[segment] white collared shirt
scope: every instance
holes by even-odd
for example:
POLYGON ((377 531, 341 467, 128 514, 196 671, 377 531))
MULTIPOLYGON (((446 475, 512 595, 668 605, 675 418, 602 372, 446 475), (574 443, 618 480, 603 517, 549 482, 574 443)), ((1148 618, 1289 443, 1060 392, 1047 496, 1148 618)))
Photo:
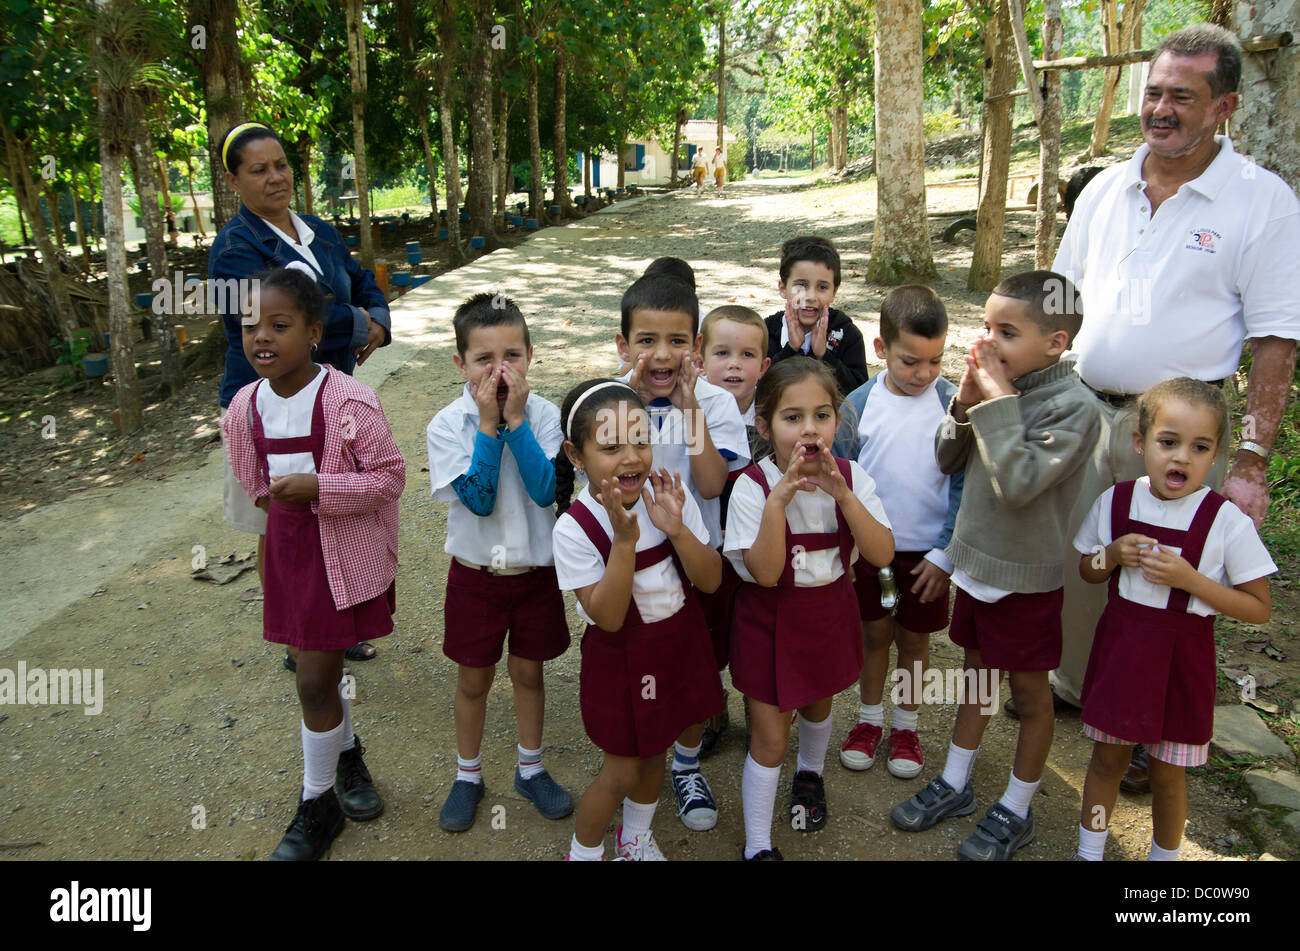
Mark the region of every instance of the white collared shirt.
MULTIPOLYGON (((703 499, 694 484, 690 466, 691 455, 685 440, 685 416, 676 406, 651 404, 646 407, 650 417, 653 466, 657 470, 661 467, 680 474, 684 486, 694 497, 709 533, 709 544, 716 549, 722 544, 722 530, 719 498, 703 499)), ((748 435, 734 396, 728 391, 711 383, 702 374, 695 383, 694 394, 704 416, 704 422, 715 449, 734 453, 737 460, 727 460, 729 470, 734 470, 736 462, 749 460, 748 435)), ((631 377, 630 371, 619 380, 626 383, 631 377)))
MULTIPOLYGON (((266 380, 256 388, 256 408, 262 422, 264 436, 271 439, 304 437, 311 435, 316 396, 327 375, 325 368, 318 365, 316 374, 310 382, 295 394, 287 398, 278 396, 266 380)), ((267 453, 268 474, 271 479, 294 474, 313 474, 317 472, 313 455, 310 451, 297 453, 267 453)))
POLYGON ((314 231, 298 216, 290 210, 290 217, 296 231, 296 236, 291 237, 268 220, 263 219, 268 226, 279 238, 285 242, 313 268, 317 277, 322 276, 323 271, 310 247, 315 237, 314 231))
POLYGON ((1221 149, 1205 172, 1163 202, 1152 216, 1141 172, 1149 147, 1144 144, 1129 162, 1103 170, 1080 194, 1052 268, 1073 280, 1081 293, 1084 319, 1074 344, 1080 376, 1089 386, 1109 392, 1135 394, 1167 378, 1184 375, 1208 381, 1227 377, 1237 370, 1243 340, 1271 335, 1300 340, 1300 200, 1283 180, 1237 153, 1226 136, 1216 136, 1221 149))
MULTIPOLYGON (((743 551, 752 547, 757 538, 767 498, 758 484, 747 474, 736 479, 730 499, 724 552, 743 580, 753 582, 753 577, 744 563, 743 551)), ((787 524, 793 534, 837 532, 837 505, 829 494, 818 488, 811 492, 798 491, 785 510, 787 524)), ((823 586, 837 580, 845 571, 838 548, 803 553, 802 564, 794 565, 794 584, 801 587, 823 586)), ((850 461, 853 492, 874 519, 887 528, 891 526, 875 490, 875 482, 856 462, 850 461)), ((771 488, 783 477, 770 455, 759 463, 771 488)), ((850 554, 850 563, 858 559, 856 545, 850 554)))
MULTIPOLYGON (((449 503, 445 549, 446 553, 477 565, 512 568, 552 565, 551 534, 555 523, 554 506, 539 506, 529 497, 509 444, 502 449, 494 509, 489 516, 477 516, 460 501, 451 483, 469 471, 481 417, 467 382, 460 397, 439 412, 427 426, 426 437, 433 499, 449 503)), ((563 443, 558 407, 530 392, 525 405, 525 418, 545 455, 553 460, 563 443)))
MULTIPOLYGON (((1230 501, 1221 506, 1210 528, 1197 570, 1219 584, 1231 587, 1275 573, 1277 568, 1259 537, 1250 518, 1230 501)), ((1142 476, 1134 487, 1129 515, 1131 519, 1176 530, 1187 530, 1209 489, 1205 487, 1179 499, 1162 501, 1151 492, 1149 476, 1142 476)), ((1111 486, 1093 503, 1074 540, 1074 547, 1081 554, 1095 554, 1098 546, 1107 547, 1113 542, 1111 512, 1114 490, 1111 486)), ((1120 567, 1119 594, 1128 600, 1158 608, 1167 608, 1171 587, 1144 580, 1140 568, 1120 567)), ((1193 596, 1188 603, 1188 613, 1209 616, 1217 613, 1207 604, 1193 596)), ((1181 555, 1181 548, 1161 544, 1161 548, 1181 555)))
MULTIPOLYGON (((606 562, 574 517, 567 512, 556 521, 553 536, 556 572, 560 590, 577 590, 600 581, 606 571, 606 562)), ((631 595, 643 621, 647 623, 668 618, 682 608, 686 598, 675 566, 670 556, 657 564, 634 572, 631 595)), ((635 548, 638 553, 667 540, 667 536, 651 523, 643 497, 639 496, 632 510, 637 516, 639 535, 635 548)), ((702 543, 708 544, 708 532, 692 496, 687 494, 682 512, 683 525, 702 543)), ((583 488, 577 498, 593 515, 606 535, 612 539, 612 527, 603 505, 595 500, 588 485, 583 488)), ((594 623, 578 603, 577 612, 588 623, 594 623)))

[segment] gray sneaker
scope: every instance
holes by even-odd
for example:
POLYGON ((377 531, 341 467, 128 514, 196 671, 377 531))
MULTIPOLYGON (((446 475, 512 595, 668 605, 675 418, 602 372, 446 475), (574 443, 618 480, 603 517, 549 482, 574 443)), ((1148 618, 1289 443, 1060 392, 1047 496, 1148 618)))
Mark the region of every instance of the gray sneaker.
POLYGON ((959 794, 941 777, 937 777, 913 797, 895 806, 890 815, 895 825, 904 831, 921 831, 931 827, 948 816, 964 816, 975 812, 975 799, 973 789, 969 781, 959 794))
POLYGON ((565 818, 573 812, 574 805, 570 794, 557 784, 544 769, 538 774, 527 780, 523 779, 517 766, 514 779, 514 787, 519 793, 532 802, 543 817, 550 819, 558 819, 565 818))
POLYGON ((1032 808, 1026 818, 1022 819, 999 803, 994 803, 977 825, 975 830, 958 848, 958 858, 975 861, 1007 861, 1020 848, 1033 840, 1035 831, 1032 808))

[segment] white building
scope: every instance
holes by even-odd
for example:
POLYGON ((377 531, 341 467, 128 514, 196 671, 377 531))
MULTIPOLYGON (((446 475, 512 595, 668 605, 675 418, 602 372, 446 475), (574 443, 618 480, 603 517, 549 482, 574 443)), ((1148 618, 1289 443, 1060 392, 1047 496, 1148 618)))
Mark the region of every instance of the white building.
MULTIPOLYGON (((184 196, 185 205, 175 213, 177 229, 181 232, 178 241, 189 242, 188 235, 200 233, 195 220, 195 200, 209 241, 215 236, 219 229, 215 226, 212 195, 208 193, 196 193, 193 201, 187 192, 173 192, 173 196, 184 196)), ((142 218, 131 207, 131 202, 137 200, 135 195, 123 195, 123 210, 125 241, 129 245, 146 240, 142 218)))
MULTIPOLYGON (((616 187, 618 180, 618 161, 623 162, 625 183, 650 185, 665 184, 669 179, 671 170, 669 152, 672 146, 671 139, 665 145, 654 139, 635 139, 625 144, 621 156, 616 156, 611 153, 601 153, 592 168, 592 187, 616 187)), ((679 151, 679 177, 690 177, 691 164, 696 150, 704 150, 707 158, 711 159, 716 147, 716 123, 712 120, 690 120, 682 127, 682 145, 679 151)), ((737 141, 737 136, 723 125, 724 152, 737 141)))

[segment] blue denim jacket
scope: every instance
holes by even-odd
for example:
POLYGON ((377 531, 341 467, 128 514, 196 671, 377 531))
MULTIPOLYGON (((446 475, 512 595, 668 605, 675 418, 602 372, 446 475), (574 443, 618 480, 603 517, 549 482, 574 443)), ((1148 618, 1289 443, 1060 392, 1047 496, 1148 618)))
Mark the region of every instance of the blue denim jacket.
MULTIPOLYGON (((323 337, 314 357, 316 363, 327 363, 350 375, 355 368, 355 352, 364 346, 368 338, 368 317, 385 328, 384 346, 391 342, 391 324, 387 300, 370 271, 362 269, 352 256, 338 230, 313 215, 299 215, 315 234, 311 249, 324 274, 318 280, 323 291, 334 294, 327 312, 323 337)), ((241 204, 239 211, 218 234, 210 249, 208 279, 247 279, 267 269, 305 260, 275 233, 264 220, 241 204)), ((218 295, 228 344, 220 391, 220 405, 224 408, 241 387, 259 378, 243 351, 240 314, 225 312, 225 295, 218 295)))

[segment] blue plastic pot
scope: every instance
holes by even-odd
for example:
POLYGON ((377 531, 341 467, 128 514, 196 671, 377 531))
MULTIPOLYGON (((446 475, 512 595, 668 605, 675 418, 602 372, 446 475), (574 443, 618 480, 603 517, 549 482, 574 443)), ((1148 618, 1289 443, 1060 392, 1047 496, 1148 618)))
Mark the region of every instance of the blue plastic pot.
POLYGON ((392 284, 399 287, 410 286, 412 282, 412 275, 408 272, 396 272, 391 275, 392 284))
POLYGON ((533 231, 539 229, 538 219, 533 218, 527 218, 524 223, 525 230, 533 231))
POLYGON ((475 236, 470 238, 470 247, 474 249, 481 249, 485 247, 485 238, 481 236, 475 236))
POLYGON ((408 253, 407 256, 408 263, 412 266, 419 265, 422 261, 422 256, 421 252, 417 251, 408 253))
POLYGON ((152 293, 135 294, 135 303, 137 307, 148 310, 151 309, 154 296, 152 293))
POLYGON ((449 240, 449 229, 443 228, 438 230, 437 235, 439 240, 449 240))
POLYGON ((84 375, 89 378, 100 378, 107 375, 109 362, 107 354, 87 354, 82 356, 82 367, 84 375))
POLYGON ((405 250, 408 252, 420 251, 420 242, 418 241, 408 241, 405 245, 405 250))
POLYGON ((412 277, 412 288, 419 287, 428 282, 433 278, 429 275, 421 275, 412 277))
POLYGON ((350 247, 354 247, 358 246, 358 242, 359 240, 357 236, 346 236, 345 241, 346 245, 350 247))

